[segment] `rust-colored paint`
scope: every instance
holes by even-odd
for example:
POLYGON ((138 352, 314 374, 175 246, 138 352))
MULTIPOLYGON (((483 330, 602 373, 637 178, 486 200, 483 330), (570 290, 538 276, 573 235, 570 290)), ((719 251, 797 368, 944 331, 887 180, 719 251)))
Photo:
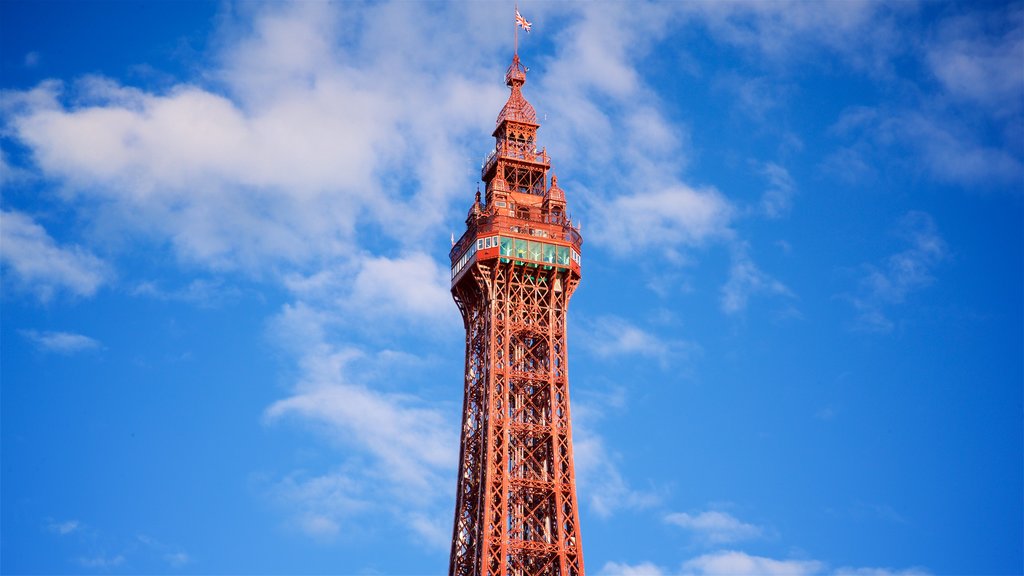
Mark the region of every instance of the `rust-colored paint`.
POLYGON ((487 195, 482 203, 479 191, 466 219, 467 230, 451 249, 452 294, 462 314, 466 330, 466 354, 459 476, 450 568, 452 576, 502 576, 521 575, 580 576, 584 573, 575 482, 569 398, 566 317, 569 300, 580 279, 580 249, 583 239, 566 214, 565 194, 548 174, 550 163, 545 150, 536 148, 537 114, 521 93, 527 72, 516 54, 505 76, 512 93, 497 119, 495 149, 481 169, 487 195), (528 245, 526 253, 514 247, 528 245), (497 247, 500 238, 509 244, 497 247), (558 253, 572 258, 551 257, 558 253))

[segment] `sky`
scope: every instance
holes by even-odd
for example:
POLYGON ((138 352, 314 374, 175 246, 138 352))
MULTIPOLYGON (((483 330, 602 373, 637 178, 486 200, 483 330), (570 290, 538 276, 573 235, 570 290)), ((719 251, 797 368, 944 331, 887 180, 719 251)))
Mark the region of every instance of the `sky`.
MULTIPOLYGON (((2 439, 0 571, 6 574, 438 574, 447 571, 456 484, 465 331, 449 292, 449 238, 461 235, 507 91, 502 78, 514 50, 512 3, 352 2, 3 2, 0 6, 0 212, 2 439)), ((524 92, 542 123, 539 133, 583 236, 583 278, 569 313, 570 384, 583 551, 588 573, 596 575, 743 574, 827 575, 1018 574, 1024 571, 1024 408, 1024 2, 523 2, 518 7, 534 28, 519 35, 519 55, 530 71, 524 92)))

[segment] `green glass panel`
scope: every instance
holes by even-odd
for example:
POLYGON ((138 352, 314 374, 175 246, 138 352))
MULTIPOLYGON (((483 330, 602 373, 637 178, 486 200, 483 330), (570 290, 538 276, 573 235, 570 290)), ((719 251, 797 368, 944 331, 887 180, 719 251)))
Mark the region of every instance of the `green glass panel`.
POLYGON ((527 255, 528 242, 523 239, 515 239, 515 250, 514 254, 517 258, 521 258, 525 259, 527 255))
POLYGON ((557 248, 557 263, 563 265, 568 265, 569 261, 569 247, 559 246, 557 248))
POLYGON ((537 242, 533 241, 529 241, 529 259, 536 261, 541 261, 542 257, 543 247, 542 243, 537 242))
POLYGON ((544 252, 543 259, 544 262, 553 263, 555 260, 555 246, 548 244, 544 244, 543 248, 544 252))
POLYGON ((505 237, 500 237, 500 256, 508 256, 512 255, 512 239, 505 237))

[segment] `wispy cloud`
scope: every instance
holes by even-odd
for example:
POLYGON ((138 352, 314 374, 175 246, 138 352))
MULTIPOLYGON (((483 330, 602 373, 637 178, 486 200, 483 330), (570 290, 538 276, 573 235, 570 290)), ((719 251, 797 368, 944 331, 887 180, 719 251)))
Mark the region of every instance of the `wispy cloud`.
POLYGON ((20 334, 32 342, 41 351, 63 354, 71 354, 101 348, 100 342, 90 337, 81 334, 57 331, 20 330, 20 334))
POLYGON ((682 564, 681 573, 689 575, 747 576, 754 574, 769 576, 799 576, 821 573, 825 567, 823 563, 812 560, 780 560, 767 557, 751 555, 741 551, 721 551, 707 554, 688 560, 682 564))
POLYGON ((593 512, 600 517, 607 518, 622 510, 633 510, 649 508, 660 502, 661 496, 655 492, 634 487, 621 471, 616 461, 618 455, 609 449, 603 437, 591 428, 574 422, 573 447, 577 478, 580 487, 581 503, 589 506, 593 512))
POLYGON ((153 281, 143 281, 130 290, 131 295, 141 296, 164 300, 187 302, 203 307, 213 307, 225 302, 239 297, 242 293, 240 289, 221 278, 196 278, 183 287, 173 288, 166 288, 153 281))
POLYGON ((358 513, 364 512, 373 505, 367 498, 361 483, 345 474, 344 471, 335 471, 312 477, 301 471, 295 471, 272 486, 272 496, 293 511, 290 522, 300 530, 315 539, 329 540, 341 533, 345 524, 358 513))
POLYGON ((777 2, 724 2, 681 4, 680 9, 703 22, 717 39, 745 49, 774 65, 782 67, 800 65, 813 53, 824 49, 838 55, 850 66, 877 74, 889 73, 891 56, 904 48, 900 45, 899 16, 914 9, 908 5, 861 1, 836 4, 811 4, 794 1, 777 2))
POLYGON ((118 567, 125 563, 125 556, 120 554, 112 555, 101 554, 97 555, 79 557, 78 562, 82 567, 93 569, 106 570, 118 567))
POLYGON ((78 520, 57 521, 51 520, 47 522, 47 531, 61 535, 67 535, 77 531, 81 526, 78 520))
POLYGON ((602 576, 661 576, 666 573, 659 567, 653 563, 647 562, 636 564, 630 564, 615 562, 607 562, 597 573, 602 576))
MULTIPOLYGON (((218 68, 209 73, 224 89, 181 83, 161 94, 133 88, 102 77, 82 80, 68 93, 60 83, 47 82, 30 91, 5 95, 6 122, 12 136, 29 148, 44 178, 67 187, 69 201, 94 202, 106 235, 129 235, 171 244, 183 261, 217 269, 263 273, 269 264, 305 265, 362 254, 355 232, 357 222, 404 246, 442 227, 452 197, 473 182, 465 170, 465 158, 478 155, 468 139, 490 124, 503 96, 500 84, 487 81, 481 53, 435 43, 430 54, 407 59, 394 57, 427 31, 425 22, 440 17, 424 6, 405 6, 409 18, 387 18, 389 29, 357 32, 341 24, 341 17, 386 18, 387 6, 300 4, 254 10, 251 31, 227 44, 218 68), (349 32, 361 34, 365 42, 350 42, 349 32), (429 68, 428 58, 447 65, 429 68)), ((452 10, 450 18, 481 18, 484 10, 452 10)))
POLYGON ((381 379, 394 378, 395 353, 371 354, 359 348, 332 345, 325 340, 337 318, 305 303, 286 307, 276 321, 274 331, 290 350, 301 351, 300 374, 291 394, 268 407, 265 413, 266 422, 295 421, 320 433, 353 465, 321 473, 296 470, 270 488, 277 499, 291 507, 292 524, 315 538, 331 538, 345 532, 347 524, 364 513, 383 510, 397 518, 425 542, 440 545, 441 522, 454 487, 454 473, 458 442, 457 426, 453 425, 438 405, 416 395, 414 390, 388 392, 381 389, 381 379))
POLYGON ((852 143, 836 152, 826 160, 826 169, 852 169, 856 172, 871 174, 878 166, 895 165, 900 169, 917 172, 941 182, 963 186, 985 186, 1018 182, 1024 174, 1024 162, 1014 154, 1012 146, 995 145, 981 139, 980 134, 954 111, 938 109, 933 105, 918 105, 918 109, 904 109, 890 106, 874 107, 852 107, 844 112, 831 129, 837 136, 851 139, 852 143))
POLYGON ((620 574, 642 576, 646 575, 657 576, 664 574, 679 574, 685 576, 808 576, 812 575, 833 576, 928 576, 929 571, 918 567, 899 569, 880 567, 849 567, 831 568, 827 563, 817 560, 802 558, 779 559, 766 556, 755 555, 739 550, 721 550, 701 555, 684 561, 678 569, 666 569, 649 562, 644 562, 630 565, 610 562, 599 572, 610 576, 620 574))
POLYGON ((601 517, 607 518, 622 510, 634 510, 650 508, 661 500, 661 494, 649 487, 645 489, 635 487, 620 470, 619 461, 623 456, 610 447, 600 432, 600 422, 607 416, 608 408, 622 408, 625 403, 624 392, 620 389, 609 394, 583 399, 577 398, 572 401, 573 439, 574 462, 581 500, 580 504, 589 506, 594 513, 601 517))
POLYGON ((597 241, 613 253, 624 257, 653 249, 670 255, 682 248, 692 248, 731 235, 729 226, 734 210, 732 204, 716 190, 710 188, 696 189, 681 184, 658 191, 644 191, 618 196, 595 211, 599 220, 597 241))
POLYGON ((179 551, 171 553, 165 554, 163 558, 171 567, 178 568, 182 567, 190 563, 192 559, 187 553, 179 551))
POLYGON ((397 258, 377 257, 364 260, 354 281, 351 295, 345 305, 367 314, 378 313, 412 319, 426 318, 433 321, 442 320, 453 326, 457 323, 458 311, 452 303, 448 285, 449 278, 447 269, 441 268, 434 259, 421 251, 397 258))
POLYGON ((992 11, 981 11, 944 20, 938 31, 925 45, 925 62, 949 95, 957 99, 979 105, 1000 117, 1008 117, 1019 113, 1024 103, 1020 95, 1024 92, 1024 67, 1020 66, 1021 54, 1024 54, 1024 9, 1019 5, 1008 4, 994 7, 992 11))
POLYGON ((725 544, 762 537, 765 532, 762 527, 743 522, 728 513, 715 510, 708 510, 695 515, 680 512, 667 515, 664 520, 670 524, 681 527, 693 533, 697 540, 703 543, 712 545, 725 544))
POLYGON ((835 570, 834 575, 837 576, 928 576, 930 572, 922 568, 917 567, 905 569, 899 569, 872 567, 842 567, 835 570))
POLYGON ((133 546, 131 551, 138 552, 142 552, 144 556, 154 557, 165 563, 172 568, 180 568, 188 564, 192 563, 193 560, 190 555, 179 547, 168 544, 146 534, 138 534, 135 539, 137 543, 141 545, 137 547, 133 546))
POLYGON ((764 272, 758 267, 749 254, 749 250, 746 242, 734 242, 731 246, 731 263, 729 277, 721 289, 720 303, 722 311, 728 314, 735 314, 744 310, 750 298, 755 295, 772 295, 792 298, 794 295, 787 286, 764 272))
POLYGON ((887 257, 879 264, 864 264, 857 292, 846 297, 858 312, 856 327, 865 331, 886 332, 892 330, 894 324, 887 314, 887 310, 904 302, 908 295, 926 287, 933 282, 932 270, 948 257, 948 250, 931 216, 922 212, 910 212, 901 219, 897 233, 910 247, 887 257))
POLYGON ((183 567, 194 562, 192 556, 179 546, 168 544, 146 534, 137 534, 130 537, 110 533, 77 520, 58 521, 48 518, 45 523, 47 531, 63 539, 62 548, 75 548, 81 552, 71 556, 69 560, 80 567, 95 571, 105 572, 142 562, 157 562, 175 569, 183 567))
POLYGON ((768 187, 762 195, 760 202, 760 212, 769 218, 780 218, 788 213, 792 204, 792 199, 795 193, 795 184, 793 179, 785 168, 775 163, 767 162, 762 165, 762 173, 769 183, 768 187))
POLYGON ((30 293, 43 302, 47 302, 60 293, 65 291, 76 296, 91 296, 109 279, 110 269, 108 265, 90 252, 79 246, 61 246, 38 224, 29 215, 15 211, 3 211, 0 215, 0 242, 3 246, 0 256, 0 261, 7 272, 4 276, 13 282, 13 287, 30 293))
POLYGON ((623 318, 611 315, 597 317, 593 322, 584 322, 578 338, 582 346, 600 358, 647 357, 659 363, 664 367, 673 361, 683 359, 692 354, 699 352, 700 348, 696 343, 669 337, 664 337, 643 329, 623 318))
POLYGON ((374 458, 381 474, 400 492, 407 491, 417 494, 430 494, 436 490, 439 471, 454 466, 454 447, 458 444, 453 432, 437 410, 423 404, 414 397, 400 394, 384 394, 360 384, 347 382, 345 374, 346 350, 334 352, 325 350, 304 359, 305 378, 297 387, 297 393, 272 405, 266 412, 270 421, 293 415, 328 426, 333 435, 343 442, 353 443, 369 452, 374 458))

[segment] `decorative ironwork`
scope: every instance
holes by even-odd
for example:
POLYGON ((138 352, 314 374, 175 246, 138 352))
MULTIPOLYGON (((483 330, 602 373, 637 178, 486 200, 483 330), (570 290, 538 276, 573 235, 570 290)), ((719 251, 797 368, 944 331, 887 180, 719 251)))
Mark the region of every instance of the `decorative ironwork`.
POLYGON ((569 395, 566 317, 569 300, 580 280, 582 238, 566 212, 565 196, 553 176, 548 187, 549 159, 545 151, 536 149, 536 113, 520 92, 527 72, 516 55, 505 76, 511 94, 497 121, 495 148, 481 168, 487 196, 482 204, 478 193, 467 218, 467 230, 451 249, 452 293, 466 327, 466 354, 460 460, 450 568, 452 576, 583 576, 584 570, 574 472, 569 395))

